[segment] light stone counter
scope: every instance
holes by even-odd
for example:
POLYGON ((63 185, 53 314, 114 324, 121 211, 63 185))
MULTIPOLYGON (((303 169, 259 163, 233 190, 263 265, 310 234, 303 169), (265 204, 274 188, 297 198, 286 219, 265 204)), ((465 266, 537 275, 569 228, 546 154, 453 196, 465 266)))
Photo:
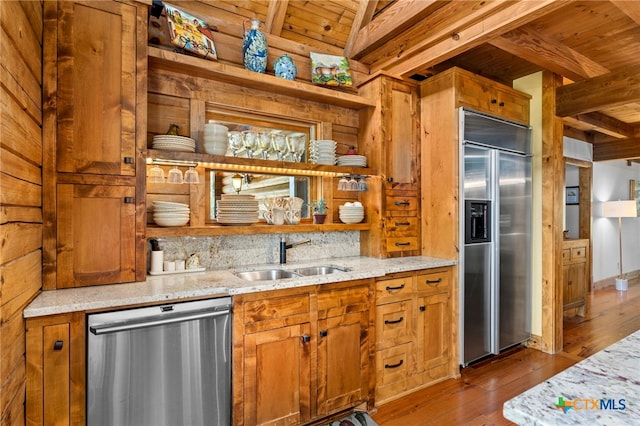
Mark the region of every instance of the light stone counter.
POLYGON ((504 417, 520 425, 640 425, 640 330, 629 336, 563 371, 505 403, 503 407, 504 417))
POLYGON ((98 310, 147 303, 172 301, 196 297, 215 297, 271 290, 378 277, 388 274, 455 265, 455 261, 421 256, 390 259, 383 259, 355 256, 343 258, 320 259, 313 262, 289 263, 285 265, 260 265, 235 269, 166 275, 148 276, 145 282, 141 282, 46 291, 42 292, 24 311, 25 318, 81 311, 98 310), (234 275, 234 272, 276 268, 291 269, 302 267, 321 266, 333 266, 349 270, 340 273, 264 281, 247 281, 234 275))

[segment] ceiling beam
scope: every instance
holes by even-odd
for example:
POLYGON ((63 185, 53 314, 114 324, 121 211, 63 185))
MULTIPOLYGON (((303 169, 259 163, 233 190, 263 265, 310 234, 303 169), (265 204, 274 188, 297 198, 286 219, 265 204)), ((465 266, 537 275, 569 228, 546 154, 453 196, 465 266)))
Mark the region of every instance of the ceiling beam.
POLYGON ((521 27, 503 34, 499 37, 492 39, 488 43, 498 48, 530 62, 543 68, 576 81, 608 73, 610 70, 572 49, 552 39, 529 27, 521 27))
POLYGON ((288 0, 269 0, 266 18, 265 27, 266 33, 280 36, 282 31, 286 15, 286 11, 288 6, 288 0))
POLYGON ((372 21, 358 31, 358 34, 349 50, 345 49, 345 55, 348 57, 358 59, 362 56, 382 45, 406 29, 420 21, 441 6, 437 0, 397 0, 372 21))
POLYGON ((598 112, 594 112, 586 114, 581 114, 571 117, 565 117, 564 122, 582 130, 597 131, 616 138, 631 138, 635 136, 635 129, 633 125, 603 114, 598 112))
POLYGON ((617 160, 622 159, 635 159, 640 158, 640 138, 636 138, 634 139, 627 139, 604 143, 593 144, 593 160, 596 161, 617 160))
POLYGON ((519 27, 556 10, 567 4, 567 1, 541 0, 525 1, 514 2, 502 10, 466 26, 451 25, 448 32, 449 36, 426 48, 409 58, 401 59, 387 70, 393 75, 410 76, 480 45, 485 43, 487 39, 495 37, 519 27))
POLYGON ((640 25, 640 2, 636 1, 624 0, 610 0, 612 4, 613 4, 624 13, 632 19, 638 24, 640 25))
POLYGON ((565 117, 626 104, 640 100, 640 66, 634 66, 585 80, 580 81, 557 88, 556 105, 556 114, 561 117, 565 117))
POLYGON ((344 53, 345 56, 350 57, 346 52, 351 52, 359 32, 362 28, 370 23, 376 11, 377 0, 361 0, 358 7, 348 38, 345 44, 344 53))

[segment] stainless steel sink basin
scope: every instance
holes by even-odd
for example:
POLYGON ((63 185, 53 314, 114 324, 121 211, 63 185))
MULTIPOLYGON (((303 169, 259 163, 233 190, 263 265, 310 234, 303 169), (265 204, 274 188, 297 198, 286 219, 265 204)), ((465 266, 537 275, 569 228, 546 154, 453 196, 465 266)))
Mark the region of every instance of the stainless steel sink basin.
POLYGON ((346 269, 343 269, 331 266, 318 266, 314 267, 308 267, 295 269, 294 271, 298 274, 305 276, 334 274, 335 273, 346 272, 346 269))
POLYGON ((301 276, 293 271, 278 269, 269 269, 267 270, 260 270, 252 271, 236 272, 235 275, 243 279, 250 281, 275 280, 290 278, 301 276))

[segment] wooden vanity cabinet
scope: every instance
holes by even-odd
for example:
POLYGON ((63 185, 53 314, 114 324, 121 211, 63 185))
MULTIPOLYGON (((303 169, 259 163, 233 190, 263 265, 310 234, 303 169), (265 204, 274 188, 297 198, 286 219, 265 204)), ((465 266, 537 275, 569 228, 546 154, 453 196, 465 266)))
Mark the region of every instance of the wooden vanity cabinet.
POLYGON ((420 174, 419 170, 420 153, 419 98, 417 85, 384 75, 375 78, 361 86, 359 90, 360 94, 376 101, 376 107, 361 111, 361 128, 359 134, 359 145, 362 154, 367 156, 368 162, 380 170, 380 176, 382 192, 370 191, 364 194, 369 220, 373 225, 371 230, 362 237, 361 245, 363 254, 378 257, 394 257, 420 254, 420 174))
POLYGON ((589 248, 589 239, 563 240, 563 311, 574 309, 578 315, 583 316, 587 313, 587 295, 589 287, 589 273, 588 269, 590 263, 588 258, 589 248))
POLYGON ((454 356, 455 336, 454 317, 450 300, 452 296, 451 279, 451 267, 397 274, 378 280, 376 284, 376 404, 387 402, 437 382, 456 375, 457 361, 454 356))
POLYGON ((44 39, 44 86, 45 106, 43 115, 45 195, 42 208, 45 216, 44 255, 44 288, 49 289, 144 280, 146 272, 144 250, 144 194, 146 119, 146 70, 147 6, 133 2, 82 2, 44 2, 45 33, 56 35, 44 39))
POLYGON ((84 313, 77 313, 26 319, 26 425, 77 425, 85 423, 85 367, 86 363, 85 326, 84 313))
POLYGON ((234 297, 234 310, 233 423, 237 425, 250 424, 302 424, 367 402, 371 395, 369 361, 371 353, 369 339, 372 280, 359 280, 340 283, 248 294, 234 297))

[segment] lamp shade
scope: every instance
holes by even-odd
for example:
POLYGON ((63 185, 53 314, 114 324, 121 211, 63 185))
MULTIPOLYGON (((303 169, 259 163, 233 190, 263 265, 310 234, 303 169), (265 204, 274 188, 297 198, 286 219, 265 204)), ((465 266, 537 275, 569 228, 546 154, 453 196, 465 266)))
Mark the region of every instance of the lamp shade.
POLYGON ((637 217, 636 202, 635 200, 622 200, 618 201, 607 201, 602 204, 602 216, 605 217, 617 218, 624 217, 637 217))

